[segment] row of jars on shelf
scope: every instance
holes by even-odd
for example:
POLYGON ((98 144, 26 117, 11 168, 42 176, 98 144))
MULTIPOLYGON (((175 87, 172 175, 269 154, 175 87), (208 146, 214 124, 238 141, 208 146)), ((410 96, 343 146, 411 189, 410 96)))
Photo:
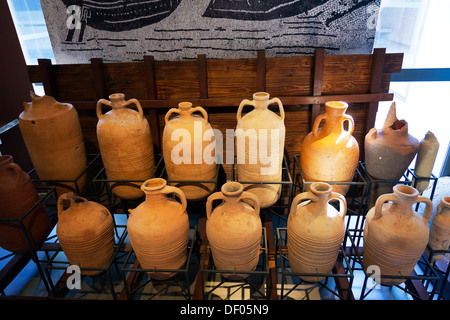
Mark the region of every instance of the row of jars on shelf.
MULTIPOLYGON (((44 180, 73 179, 86 167, 86 158, 80 126, 76 110, 69 104, 59 103, 49 96, 39 97, 32 93, 32 103, 24 103, 25 109, 19 117, 19 125, 29 153, 39 177, 44 180)), ((154 172, 153 144, 149 126, 138 100, 134 99, 126 101, 123 94, 112 94, 108 100, 102 99, 97 103, 97 135, 101 154, 108 180, 147 180, 154 172), (102 105, 110 105, 112 109, 103 115, 102 105), (126 107, 135 103, 138 112, 126 107)), ((301 169, 306 181, 351 181, 359 158, 359 146, 352 134, 354 126, 353 118, 345 113, 348 105, 344 102, 331 101, 326 104, 326 112, 316 119, 312 132, 305 137, 301 151, 301 169), (344 122, 348 122, 348 129, 344 129, 344 122)), ((394 103, 382 130, 371 129, 365 139, 366 169, 374 179, 399 180, 416 154, 423 155, 423 160, 417 159, 415 173, 421 176, 429 176, 433 165, 437 143, 431 133, 420 143, 408 134, 407 122, 396 119, 394 103)), ((238 144, 237 155, 247 160, 256 159, 253 163, 241 163, 237 165, 238 181, 281 182, 281 166, 285 133, 284 121, 285 115, 281 101, 277 98, 269 99, 269 94, 261 92, 253 94, 253 100, 244 99, 239 106, 237 114, 237 126, 244 134, 250 130, 272 130, 277 132, 277 137, 269 142, 277 154, 269 154, 269 161, 263 164, 248 143, 238 144), (278 103, 280 116, 268 109, 269 104, 278 103), (242 117, 242 110, 245 105, 252 105, 255 109, 242 117)), ((174 149, 189 150, 197 145, 195 141, 181 141, 190 147, 179 146, 179 140, 173 142, 173 136, 177 129, 187 130, 192 138, 203 138, 210 127, 206 111, 200 107, 192 108, 192 103, 184 102, 177 108, 170 109, 165 118, 166 123, 163 135, 163 154, 169 180, 214 180, 216 172, 216 163, 196 163, 194 158, 191 164, 176 163, 172 157, 174 149), (196 123, 201 122, 201 135, 195 135, 196 123), (202 117, 195 114, 198 110, 202 117), (172 114, 179 114, 171 119, 172 114)), ((280 198, 281 184, 260 184, 251 186, 245 194, 251 194, 258 208, 268 208, 280 198)), ((215 184, 201 184, 196 187, 179 187, 186 200, 192 200, 210 197, 215 184)), ((113 188, 113 192, 122 199, 134 199, 142 197, 144 190, 121 186, 113 188)), ((332 191, 343 196, 348 191, 345 186, 333 186, 332 191)), ((12 218, 12 210, 6 210, 0 217, 12 218)), ((64 196, 64 190, 58 190, 59 195, 64 196)), ((327 221, 318 226, 327 227, 327 221)), ((143 256, 152 255, 144 250, 143 256)), ((380 192, 380 196, 393 189, 380 192)), ((297 253, 291 253, 293 261, 297 253)), ((423 220, 431 218, 424 214, 423 220)), ((374 221, 379 220, 379 211, 374 221)), ((8 200, 8 194, 3 199, 8 200)))

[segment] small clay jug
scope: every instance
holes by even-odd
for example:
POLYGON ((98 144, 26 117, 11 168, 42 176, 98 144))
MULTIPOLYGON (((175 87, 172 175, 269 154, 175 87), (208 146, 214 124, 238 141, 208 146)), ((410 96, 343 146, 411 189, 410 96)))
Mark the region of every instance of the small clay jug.
POLYGON ((213 192, 215 187, 215 183, 196 183, 195 180, 206 181, 215 181, 216 177, 217 163, 215 155, 215 140, 214 133, 211 126, 208 121, 208 114, 202 107, 198 106, 193 108, 191 102, 181 102, 177 108, 171 108, 167 113, 165 117, 165 126, 163 132, 163 153, 165 166, 169 180, 180 181, 184 181, 177 183, 171 183, 171 185, 178 187, 184 192, 187 200, 197 201, 205 198, 213 192), (173 114, 177 114, 176 117, 170 118, 173 114), (198 111, 202 116, 197 115, 198 111))
POLYGON ((366 217, 363 238, 363 266, 367 273, 373 273, 366 270, 372 266, 379 268, 381 277, 373 279, 381 284, 390 286, 403 283, 406 279, 402 278, 390 278, 394 276, 410 276, 415 266, 424 252, 428 242, 429 236, 428 223, 433 211, 433 206, 431 200, 419 195, 418 190, 407 185, 399 185, 393 186, 393 193, 383 195, 378 198, 374 207, 369 210, 366 217), (421 201, 426 205, 422 216, 412 209, 412 205, 421 201))
MULTIPOLYGON (((430 178, 435 162, 436 158, 439 148, 439 143, 437 139, 434 134, 429 130, 419 144, 419 148, 414 169, 414 173, 417 178, 430 178)), ((427 188, 429 184, 429 180, 417 179, 417 182, 413 180, 413 184, 417 190, 421 193, 427 188)))
POLYGON ((82 193, 86 184, 87 174, 85 171, 87 164, 87 159, 83 137, 77 111, 71 104, 58 102, 53 97, 45 95, 41 97, 31 92, 32 103, 24 102, 24 110, 19 116, 19 126, 28 152, 36 172, 40 180, 57 180, 57 182, 48 184, 56 187, 58 195, 71 191, 77 193, 77 186, 79 192, 82 193))
POLYGON ((105 271, 110 265, 113 259, 115 250, 114 231, 114 224, 112 215, 107 208, 100 204, 75 195, 74 193, 67 193, 59 196, 57 204, 58 216, 58 220, 56 232, 60 244, 70 264, 79 266, 83 275, 95 276, 105 271))
POLYGON ((113 180, 110 184, 112 191, 117 197, 128 200, 135 200, 144 196, 143 192, 140 188, 142 182, 152 177, 155 168, 154 161, 154 153, 152 137, 148 122, 143 113, 143 109, 137 99, 125 100, 125 95, 121 93, 116 93, 109 96, 110 100, 100 99, 97 103, 97 115, 98 119, 97 128, 97 136, 101 155, 108 180, 113 180), (112 109, 102 115, 102 105, 110 106, 112 109), (133 104, 136 106, 138 111, 126 107, 133 104))
MULTIPOLYGON (((314 122, 313 129, 305 138, 301 146, 300 161, 300 165, 303 177, 306 182, 352 182, 359 159, 359 145, 356 139, 352 135, 354 128, 354 121, 351 115, 345 113, 348 107, 347 103, 339 101, 330 101, 325 104, 326 113, 319 115, 314 122), (344 122, 348 122, 348 130, 344 129, 344 122), (323 126, 319 127, 323 120, 324 122, 323 126)), ((333 192, 338 192, 345 196, 349 188, 348 184, 332 185, 333 192)), ((306 184, 306 190, 309 189, 310 184, 306 184)))
MULTIPOLYGON (((449 250, 450 244, 450 196, 441 197, 441 201, 437 207, 436 213, 433 218, 430 228, 429 242, 428 243, 430 247, 434 250, 438 251, 442 251, 449 250)), ((445 253, 437 252, 432 255, 432 262, 439 260, 444 258, 445 253)))
MULTIPOLYGON (((127 223, 128 234, 131 245, 142 268, 143 269, 165 269, 174 270, 179 269, 185 264, 187 257, 187 247, 189 239, 189 222, 188 215, 186 211, 187 203, 184 193, 178 188, 167 185, 167 181, 160 178, 146 180, 140 187, 145 194, 145 201, 135 208, 128 210, 130 214, 127 223), (179 198, 180 202, 168 197, 171 193, 179 198)), ((148 275, 152 278, 158 280, 165 280, 169 279, 177 274, 178 272, 148 271, 148 275)))
MULTIPOLYGON (((346 201, 343 195, 332 191, 332 187, 329 184, 321 182, 316 182, 311 184, 310 191, 299 194, 293 199, 287 223, 288 250, 289 263, 294 273, 309 274, 326 274, 330 273, 336 262, 345 233, 345 224, 344 220, 347 208, 346 201), (336 200, 339 201, 339 211, 329 203, 336 200)), ((316 282, 324 280, 325 276, 314 276, 300 275, 301 279, 308 282, 316 282)))
POLYGON ((270 182, 281 182, 282 178, 282 169, 285 141, 285 127, 284 123, 285 115, 282 103, 279 98, 274 98, 270 99, 269 93, 263 92, 258 92, 253 94, 253 100, 243 99, 238 108, 237 114, 236 141, 236 164, 237 180, 243 182, 244 190, 253 193, 258 197, 261 208, 267 208, 273 205, 280 198, 281 192, 281 183, 275 183, 271 184, 270 182), (279 109, 280 115, 279 115, 267 108, 272 104, 277 104, 279 109), (248 105, 255 108, 243 116, 242 115, 243 108, 248 105), (258 182, 254 184, 244 183, 245 182, 258 182))
POLYGON ((369 208, 373 207, 378 197, 383 194, 390 193, 393 187, 406 171, 419 150, 419 141, 408 133, 408 123, 404 120, 398 120, 396 114, 396 105, 394 101, 391 106, 382 129, 371 128, 365 137, 365 168, 370 178, 375 181, 380 180, 381 182, 372 183, 369 198, 369 208))
POLYGON ((233 271, 233 273, 221 273, 221 275, 230 280, 241 280, 246 278, 250 275, 238 271, 253 271, 258 264, 262 233, 262 225, 259 213, 260 209, 258 197, 252 193, 243 191, 243 186, 237 182, 227 182, 221 188, 221 192, 217 192, 208 197, 206 208, 207 215, 206 230, 208 241, 211 247, 211 251, 216 269, 226 271, 233 271), (213 200, 223 200, 213 211, 213 200), (253 205, 253 207, 247 203, 243 200, 249 200, 253 205))
POLYGON ((36 204, 40 199, 31 179, 28 174, 24 172, 18 164, 14 163, 12 155, 0 155, 0 162, 0 246, 6 250, 15 253, 24 253, 40 247, 48 234, 49 230, 49 217, 42 203, 36 204), (6 220, 11 218, 11 222, 6 220))

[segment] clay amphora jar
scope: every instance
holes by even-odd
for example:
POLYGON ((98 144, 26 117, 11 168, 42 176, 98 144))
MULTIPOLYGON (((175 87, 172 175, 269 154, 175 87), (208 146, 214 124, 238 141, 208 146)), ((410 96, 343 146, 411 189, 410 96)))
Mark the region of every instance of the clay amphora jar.
MULTIPOLYGON (((325 104, 326 113, 319 115, 314 122, 312 131, 305 138, 301 146, 300 165, 304 180, 307 182, 352 182, 359 159, 359 146, 357 141, 352 135, 354 128, 354 122, 353 117, 345 113, 348 107, 347 103, 339 101, 330 101, 325 104), (344 122, 348 122, 348 130, 344 129, 344 122), (319 128, 322 121, 324 121, 323 127, 319 128)), ((349 185, 332 185, 333 192, 338 192, 345 196, 349 188, 349 185)), ((310 184, 307 184, 305 190, 309 189, 310 184)))
POLYGON ((381 195, 377 200, 375 206, 369 210, 367 214, 364 229, 363 242, 363 268, 367 271, 370 266, 375 266, 379 268, 381 277, 373 279, 383 285, 391 286, 403 283, 406 279, 402 278, 383 278, 383 276, 410 276, 415 266, 424 252, 428 242, 429 236, 428 222, 431 217, 433 209, 431 200, 425 197, 419 196, 419 192, 416 189, 406 185, 397 185, 393 187, 393 193, 381 195), (412 205, 421 201, 426 205, 422 216, 412 209, 412 205))
POLYGON ((401 178, 416 155, 419 149, 419 141, 408 133, 408 123, 404 120, 398 120, 396 114, 396 103, 392 103, 388 114, 382 129, 371 128, 365 137, 365 168, 370 178, 374 180, 388 181, 389 182, 372 183, 369 198, 369 208, 372 207, 379 196, 386 193, 390 193, 393 187, 401 178), (389 181, 395 181, 390 184, 389 181))
POLYGON ((56 232, 60 244, 70 264, 79 266, 81 269, 81 274, 93 276, 101 273, 107 269, 110 265, 114 256, 115 249, 113 217, 107 208, 100 204, 75 195, 72 193, 67 193, 59 196, 57 204, 58 216, 58 220, 56 232), (83 268, 91 268, 94 270, 86 270, 83 268))
MULTIPOLYGON (((135 208, 129 210, 130 214, 127 223, 127 229, 131 245, 142 268, 143 269, 166 269, 173 270, 180 269, 184 264, 187 258, 187 248, 189 237, 189 224, 188 215, 186 211, 187 203, 184 193, 178 188, 167 185, 167 181, 160 178, 150 179, 143 183, 141 188, 145 194, 145 201, 135 208), (172 193, 178 197, 181 203, 167 196, 172 193)), ((176 272, 164 272, 160 271, 152 272, 147 272, 151 278, 158 280, 166 280, 176 275, 176 272)))
POLYGON ((206 232, 212 255, 217 270, 232 270, 234 273, 221 273, 221 275, 230 280, 240 280, 248 277, 250 274, 238 273, 240 271, 251 271, 255 269, 258 263, 260 250, 262 231, 262 223, 259 215, 260 209, 258 197, 252 193, 243 191, 243 186, 237 182, 226 182, 221 188, 221 192, 217 192, 208 197, 206 208, 207 215, 206 232), (212 211, 213 200, 222 200, 222 202, 212 211), (243 201, 248 199, 252 206, 243 201))
MULTIPOLYGON (((428 245, 434 250, 449 250, 450 244, 450 196, 441 197, 441 201, 437 207, 436 213, 433 218, 430 228, 429 240, 428 245)), ((432 262, 444 258, 445 253, 434 253, 432 257, 432 262)))
POLYGON ((109 96, 110 100, 100 99, 97 103, 97 115, 98 119, 97 128, 97 136, 101 155, 106 174, 108 180, 117 180, 110 183, 112 191, 119 198, 130 200, 134 200, 144 196, 144 194, 140 188, 143 181, 151 178, 155 168, 154 161, 154 153, 152 137, 149 125, 147 120, 143 114, 143 110, 138 100, 136 99, 125 100, 124 94, 120 93, 116 93, 109 96), (112 109, 102 115, 102 105, 110 106, 112 109), (133 104, 137 107, 138 111, 126 107, 133 104), (140 182, 129 182, 128 180, 135 181, 140 182))
MULTIPOLYGON (((429 130, 419 144, 419 148, 415 165, 414 171, 415 175, 419 178, 428 178, 431 176, 434 165, 439 148, 439 143, 437 139, 434 134, 429 130)), ((421 193, 427 188, 429 184, 429 180, 419 180, 415 184, 415 188, 421 193)))
MULTIPOLYGON (((285 115, 283 106, 280 100, 276 98, 269 99, 269 94, 265 92, 258 92, 253 94, 253 100, 242 99, 237 112, 236 143, 237 165, 236 163, 237 180, 244 182, 281 182, 282 178, 282 165, 284 152, 285 138, 285 128, 284 121, 285 115), (274 103, 278 105, 280 112, 280 116, 267 108, 274 103), (252 111, 242 116, 243 107, 247 105, 255 107, 252 111)), ((267 208, 273 205, 279 198, 281 194, 281 184, 243 184, 245 190, 254 194, 258 197, 261 208, 267 208)))
MULTIPOLYGON (((344 220, 347 208, 346 201, 343 195, 332 191, 332 187, 329 184, 321 182, 316 182, 311 184, 310 191, 299 194, 293 199, 287 223, 288 251, 289 263, 294 273, 319 274, 326 274, 330 273, 336 262, 345 233, 345 224, 344 220), (329 202, 339 200, 339 211, 332 206, 329 202)), ((308 282, 317 282, 323 280, 326 276, 311 276, 301 275, 301 279, 308 282)))
POLYGON ((0 221, 0 246, 4 249, 14 253, 23 253, 40 247, 48 234, 49 230, 49 217, 42 203, 34 207, 40 199, 38 194, 29 176, 21 168, 18 164, 14 163, 12 155, 0 155, 0 219, 13 219, 16 221, 0 221), (21 220, 27 234, 24 233, 20 222, 21 220), (27 237, 30 242, 28 244, 27 237))
POLYGON ((37 174, 41 180, 61 180, 52 185, 56 186, 56 190, 59 195, 70 191, 77 192, 75 183, 70 181, 76 181, 80 194, 83 190, 86 183, 87 173, 79 177, 82 172, 86 169, 87 161, 85 147, 78 115, 76 110, 71 104, 58 102, 53 97, 45 95, 41 97, 31 92, 32 103, 25 102, 24 105, 25 110, 19 115, 19 126, 31 160, 37 174))
POLYGON ((189 182, 194 180, 209 181, 215 181, 216 177, 217 162, 215 156, 215 140, 212 128, 208 121, 208 116, 205 110, 198 106, 192 109, 192 103, 188 102, 181 102, 177 108, 171 108, 167 113, 165 117, 165 126, 163 132, 163 154, 168 180, 187 181, 179 183, 171 183, 171 185, 178 187, 184 192, 186 199, 194 201, 203 199, 210 195, 215 189, 215 183, 201 183, 189 182), (203 141, 205 134, 210 135, 211 141, 203 141), (170 118, 172 114, 177 114, 176 117, 170 118), (193 113, 200 112, 201 116, 193 113))

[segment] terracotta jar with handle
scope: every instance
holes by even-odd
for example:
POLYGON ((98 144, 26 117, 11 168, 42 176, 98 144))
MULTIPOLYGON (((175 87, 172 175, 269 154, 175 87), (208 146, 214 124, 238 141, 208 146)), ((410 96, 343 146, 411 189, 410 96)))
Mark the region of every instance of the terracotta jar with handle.
POLYGON ((371 188, 369 198, 369 208, 373 207, 379 196, 391 192, 394 185, 400 180, 419 150, 419 141, 408 133, 408 125, 407 121, 397 119, 395 102, 393 102, 390 108, 382 129, 371 128, 365 137, 365 168, 369 177, 376 183, 371 183, 371 188), (375 182, 378 180, 382 182, 375 182))
POLYGON ((261 208, 267 208, 273 205, 279 198, 281 194, 281 183, 275 183, 271 184, 270 182, 281 182, 282 178, 282 168, 285 140, 285 128, 284 121, 285 115, 282 103, 278 98, 270 98, 269 94, 265 92, 258 92, 253 94, 253 100, 243 99, 238 108, 237 114, 236 141, 236 165, 237 181, 243 182, 244 190, 253 193, 258 197, 261 208), (277 104, 280 112, 280 116, 267 108, 272 104, 277 104), (255 107, 252 111, 242 116, 243 107, 248 105, 255 107), (244 183, 246 182, 258 182, 254 184, 244 183))
POLYGON ((28 174, 24 172, 18 164, 14 163, 12 155, 0 155, 0 246, 6 250, 15 253, 24 253, 40 247, 48 234, 49 230, 49 217, 42 203, 36 205, 40 198, 28 174), (24 228, 22 230, 22 223, 24 228))
POLYGON ((393 189, 393 193, 381 195, 377 200, 375 206, 369 210, 366 217, 363 238, 363 266, 367 273, 374 265, 380 272, 381 277, 373 279, 381 284, 390 286, 403 283, 406 279, 396 277, 410 276, 426 247, 429 239, 429 230, 428 223, 433 211, 433 206, 431 200, 419 195, 418 190, 406 185, 396 185, 393 189), (412 205, 421 201, 426 205, 422 216, 412 209, 412 205))
MULTIPOLYGON (((143 269, 166 269, 173 270, 180 269, 184 264, 187 258, 187 247, 189 239, 189 222, 188 215, 186 211, 187 205, 186 199, 184 193, 178 188, 172 186, 168 186, 166 180, 159 178, 150 179, 143 183, 141 188, 145 195, 145 201, 135 208, 129 210, 130 214, 127 223, 128 234, 131 245, 142 268, 143 269), (169 197, 170 194, 176 195, 180 201, 179 202, 169 197)), ((166 280, 176 275, 176 272, 148 271, 150 277, 157 280, 166 280)))
POLYGON ((215 189, 215 183, 197 183, 194 181, 215 181, 216 177, 217 162, 215 155, 215 140, 214 133, 211 126, 208 121, 208 114, 202 107, 198 106, 193 108, 191 102, 181 102, 177 108, 171 108, 167 113, 165 117, 165 126, 163 132, 163 153, 166 171, 168 176, 168 180, 183 181, 170 184, 177 187, 183 191, 187 199, 194 201, 203 199, 210 195, 215 189), (176 117, 171 118, 176 113, 176 117), (201 116, 197 115, 197 111, 201 116))
POLYGON ((110 265, 114 256, 115 248, 113 217, 107 208, 100 204, 75 195, 74 193, 67 193, 59 196, 57 204, 58 216, 58 222, 56 231, 59 242, 70 264, 79 266, 83 275, 95 276, 105 271, 110 265))
MULTIPOLYGON (((449 250, 450 246, 450 196, 446 196, 441 198, 441 200, 436 209, 436 213, 433 218, 430 228, 429 240, 428 245, 434 250, 438 251, 442 251, 449 250)), ((432 260, 433 262, 440 259, 444 258, 445 253, 433 253, 432 260)))
POLYGON ((82 193, 86 184, 87 174, 81 175, 86 168, 87 164, 87 159, 83 137, 77 111, 71 104, 58 102, 53 97, 45 95, 41 97, 31 92, 32 103, 26 102, 23 104, 25 109, 19 116, 19 126, 28 152, 36 172, 40 180, 59 180, 51 185, 56 186, 56 190, 59 195, 70 191, 82 193))
POLYGON ((322 274, 319 276, 314 276, 300 275, 301 279, 308 282, 317 282, 322 280, 326 277, 322 275, 330 273, 336 262, 345 233, 345 224, 344 220, 347 208, 345 199, 343 195, 332 191, 332 187, 329 184, 321 182, 316 182, 311 184, 310 191, 299 194, 293 199, 287 223, 288 251, 289 263, 294 273, 311 274, 322 274), (332 206, 329 202, 339 200, 339 211, 332 206))
POLYGON ((97 135, 100 152, 108 180, 113 180, 109 183, 113 193, 120 198, 130 200, 134 200, 144 196, 143 192, 140 188, 142 182, 152 177, 155 168, 153 142, 149 124, 143 113, 143 109, 137 99, 125 100, 125 95, 121 93, 116 93, 109 96, 110 100, 100 99, 97 103, 97 115, 98 119, 97 128, 97 135), (104 114, 102 112, 102 104, 113 108, 104 114), (135 105, 139 111, 127 108, 129 105, 135 105))
MULTIPOLYGON (((352 182, 359 159, 359 145, 356 139, 352 135, 354 128, 354 121, 351 115, 345 113, 348 107, 347 103, 339 101, 330 101, 325 104, 326 113, 319 115, 314 122, 313 129, 305 138, 301 146, 300 161, 300 165, 303 177, 306 182, 352 182), (344 130, 344 123, 348 123, 348 129, 344 130), (323 126, 319 127, 323 120, 323 126)), ((332 185, 333 192, 338 192, 345 196, 349 188, 348 184, 332 185)), ((308 190, 310 184, 307 184, 305 189, 308 190)))
POLYGON ((260 209, 258 197, 252 193, 243 191, 243 186, 237 182, 227 182, 221 187, 221 192, 217 192, 208 197, 206 208, 207 215, 206 232, 214 261, 217 270, 230 270, 234 273, 220 273, 225 277, 231 280, 240 280, 249 276, 238 271, 251 271, 255 269, 258 263, 260 250, 262 231, 262 225, 259 213, 260 209), (213 209, 213 200, 220 200, 223 202, 213 209), (249 199, 253 206, 243 201, 249 199))

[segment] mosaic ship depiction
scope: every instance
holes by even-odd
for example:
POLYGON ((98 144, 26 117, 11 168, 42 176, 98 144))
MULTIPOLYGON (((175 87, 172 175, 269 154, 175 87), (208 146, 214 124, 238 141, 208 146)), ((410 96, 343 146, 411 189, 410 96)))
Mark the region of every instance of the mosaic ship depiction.
POLYGON ((225 18, 241 20, 267 20, 294 16, 308 11, 327 2, 329 0, 286 0, 282 1, 270 0, 263 1, 259 0, 212 0, 205 12, 203 16, 205 17, 218 18, 225 18))
POLYGON ((101 0, 62 0, 65 6, 69 9, 70 6, 77 6, 70 9, 75 10, 79 10, 80 20, 83 29, 86 25, 96 29, 117 32, 131 30, 143 27, 160 21, 170 15, 178 6, 181 0, 101 0))

